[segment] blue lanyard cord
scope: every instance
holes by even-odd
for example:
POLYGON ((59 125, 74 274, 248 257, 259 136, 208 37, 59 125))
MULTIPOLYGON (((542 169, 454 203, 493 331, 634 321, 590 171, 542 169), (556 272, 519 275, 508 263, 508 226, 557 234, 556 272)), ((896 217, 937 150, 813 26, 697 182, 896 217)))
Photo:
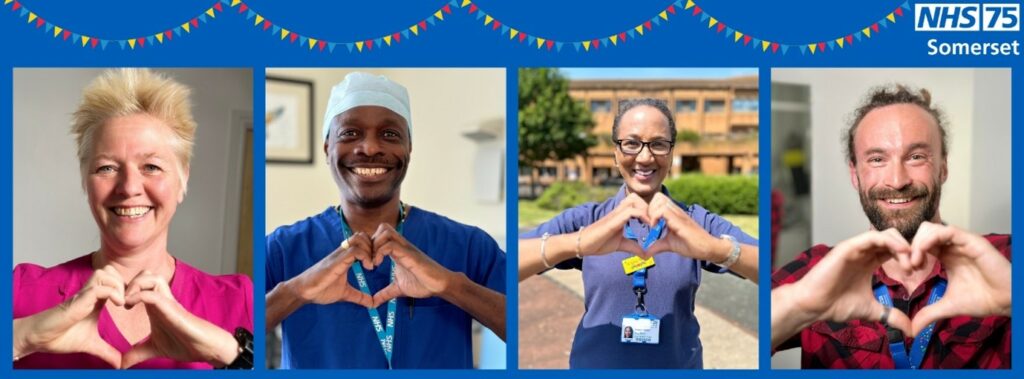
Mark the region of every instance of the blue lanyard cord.
MULTIPOLYGON (((926 327, 913 341, 909 357, 903 340, 895 341, 890 340, 890 350, 894 360, 896 369, 919 369, 934 331, 935 321, 926 327)), ((883 284, 879 284, 874 289, 874 293, 878 302, 887 307, 893 307, 893 300, 889 292, 888 287, 883 284)), ((928 299, 927 305, 931 305, 938 301, 943 296, 947 286, 946 280, 940 279, 931 292, 928 299)))
MULTIPOLYGON (((376 308, 371 307, 367 308, 372 325, 377 335, 380 344, 387 360, 388 368, 392 369, 392 359, 394 343, 395 327, 395 322, 397 310, 397 298, 392 298, 387 304, 386 322, 382 322, 379 312, 376 308)), ((356 278, 360 291, 372 297, 372 293, 370 290, 364 271, 359 262, 357 262, 351 267, 356 278)), ((341 211, 340 207, 336 208, 341 219, 343 235, 346 240, 353 234, 346 221, 341 211)), ((399 220, 397 224, 396 231, 400 234, 402 234, 405 217, 404 204, 400 203, 399 212, 399 220)), ((392 259, 389 279, 389 283, 394 283, 395 279, 395 263, 392 259)))
MULTIPOLYGON (((646 284, 647 272, 647 268, 635 271, 632 275, 632 284, 633 290, 637 297, 636 311, 645 314, 647 313, 644 299, 647 292, 646 284)), ((635 234, 628 226, 624 226, 624 237, 628 239, 638 240, 645 251, 659 238, 666 223, 665 219, 661 219, 649 232, 645 238, 641 240, 635 234)))

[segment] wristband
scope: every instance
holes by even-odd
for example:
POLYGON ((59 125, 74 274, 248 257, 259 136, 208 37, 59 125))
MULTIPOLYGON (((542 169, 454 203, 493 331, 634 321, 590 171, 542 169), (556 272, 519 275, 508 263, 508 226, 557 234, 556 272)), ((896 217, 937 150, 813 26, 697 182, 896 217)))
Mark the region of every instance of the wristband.
POLYGON ((740 245, 736 239, 733 235, 723 234, 719 237, 726 240, 730 241, 732 246, 728 257, 724 261, 720 262, 716 262, 715 264, 723 268, 727 269, 737 262, 740 256, 741 248, 740 250, 740 245))
POLYGON ((549 233, 544 233, 541 238, 541 242, 540 255, 543 263, 548 270, 554 267, 549 263, 546 257, 545 250, 546 244, 546 240, 552 235, 549 233))

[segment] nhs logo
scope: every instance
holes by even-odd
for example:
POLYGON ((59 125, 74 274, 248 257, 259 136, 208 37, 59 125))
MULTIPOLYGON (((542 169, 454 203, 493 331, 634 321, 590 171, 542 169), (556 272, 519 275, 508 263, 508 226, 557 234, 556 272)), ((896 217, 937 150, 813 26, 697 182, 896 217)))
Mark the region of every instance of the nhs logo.
POLYGON ((915 4, 915 31, 1019 31, 1020 25, 1020 3, 995 4, 975 3, 957 3, 935 4, 924 3, 926 4, 915 4))

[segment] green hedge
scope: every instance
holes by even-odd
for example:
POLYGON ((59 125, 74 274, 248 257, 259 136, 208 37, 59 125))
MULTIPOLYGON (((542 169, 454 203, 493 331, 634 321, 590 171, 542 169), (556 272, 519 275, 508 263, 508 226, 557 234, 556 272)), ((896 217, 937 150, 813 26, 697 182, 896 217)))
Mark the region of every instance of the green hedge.
POLYGON ((698 174, 686 174, 679 177, 668 180, 664 183, 674 199, 690 204, 699 204, 710 211, 717 214, 741 214, 758 215, 758 177, 742 175, 720 176, 709 176, 698 174))
POLYGON ((542 208, 548 210, 559 211, 585 203, 590 202, 600 202, 612 196, 617 192, 618 188, 590 187, 576 181, 564 181, 554 183, 546 189, 536 201, 537 205, 542 208))

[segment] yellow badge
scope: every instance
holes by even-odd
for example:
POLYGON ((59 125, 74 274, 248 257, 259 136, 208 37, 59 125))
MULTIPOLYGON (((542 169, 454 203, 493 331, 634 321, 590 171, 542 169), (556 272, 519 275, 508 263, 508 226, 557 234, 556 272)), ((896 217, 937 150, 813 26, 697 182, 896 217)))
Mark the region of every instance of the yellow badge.
POLYGON ((656 264, 653 257, 647 258, 646 260, 641 258, 637 256, 633 256, 622 261, 623 268, 626 275, 629 275, 641 269, 652 267, 656 264))

